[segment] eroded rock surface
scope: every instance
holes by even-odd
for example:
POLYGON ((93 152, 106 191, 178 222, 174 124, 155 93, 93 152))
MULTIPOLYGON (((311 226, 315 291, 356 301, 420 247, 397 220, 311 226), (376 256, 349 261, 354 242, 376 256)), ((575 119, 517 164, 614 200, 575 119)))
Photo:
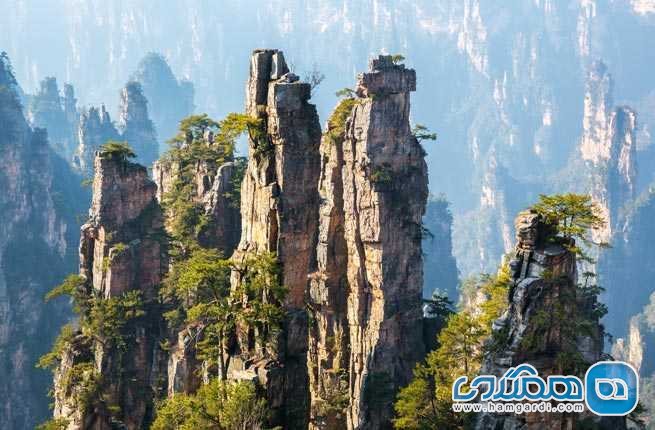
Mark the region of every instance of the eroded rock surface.
MULTIPOLYGON (((593 311, 595 298, 582 294, 578 281, 576 255, 569 249, 566 238, 554 240, 555 231, 535 212, 529 210, 520 213, 515 221, 516 245, 513 257, 509 264, 513 282, 510 288, 508 310, 493 324, 493 334, 480 374, 502 376, 510 367, 525 363, 533 364, 540 376, 576 374, 581 377, 588 366, 603 359, 603 343, 604 331, 593 311), (578 329, 584 325, 586 330, 578 329)), ((625 419, 620 417, 599 417, 587 412, 582 414, 535 413, 502 415, 483 413, 478 416, 476 428, 481 429, 499 428, 506 429, 550 429, 575 428, 583 423, 607 428, 626 429, 625 419)))
MULTIPOLYGON (((251 56, 250 77, 247 84, 246 101, 247 114, 261 121, 259 137, 249 139, 249 161, 241 187, 241 209, 242 227, 240 243, 232 258, 238 260, 251 253, 275 252, 282 267, 282 284, 289 288, 285 306, 287 316, 277 353, 263 356, 246 345, 241 345, 240 357, 231 361, 230 377, 242 378, 255 373, 267 392, 268 400, 276 415, 275 421, 291 428, 306 428, 309 399, 306 364, 307 342, 307 320, 305 310, 305 298, 308 274, 313 266, 318 215, 318 194, 316 190, 320 168, 319 147, 321 131, 315 107, 310 102, 310 84, 299 81, 297 77, 289 72, 282 52, 277 50, 255 50, 251 56)), ((235 286, 240 282, 238 273, 233 273, 232 281, 235 286)))
MULTIPOLYGON (((421 336, 421 295, 422 287, 421 222, 427 198, 427 168, 423 158, 425 153, 409 129, 409 93, 415 90, 416 80, 414 71, 392 61, 391 56, 381 56, 371 61, 369 72, 359 75, 356 90, 357 98, 351 102, 347 118, 336 119, 332 126, 343 127, 343 131, 328 129, 321 143, 322 165, 320 183, 321 200, 317 271, 312 274, 310 292, 311 321, 310 336, 310 364, 312 403, 312 427, 317 428, 337 428, 346 424, 348 428, 373 429, 389 427, 394 396, 398 387, 408 382, 414 364, 421 358, 424 349, 421 336)), ((337 110, 348 108, 342 104, 337 110)))
POLYGON ((69 419, 68 429, 105 429, 119 424, 128 429, 143 429, 152 419, 154 397, 165 389, 162 382, 165 378, 165 361, 160 346, 162 318, 157 301, 158 289, 167 268, 167 262, 162 215, 156 196, 156 185, 148 176, 146 167, 109 155, 105 156, 97 155, 95 161, 95 171, 92 202, 87 223, 82 226, 80 244, 80 275, 86 280, 85 287, 92 300, 99 301, 123 297, 128 292, 139 292, 143 315, 128 321, 122 335, 129 337, 126 345, 120 346, 105 338, 92 338, 79 334, 69 343, 55 375, 54 395, 55 399, 54 416, 69 419), (99 376, 99 385, 91 392, 88 405, 79 402, 87 385, 70 381, 66 371, 79 362, 88 362, 99 376))

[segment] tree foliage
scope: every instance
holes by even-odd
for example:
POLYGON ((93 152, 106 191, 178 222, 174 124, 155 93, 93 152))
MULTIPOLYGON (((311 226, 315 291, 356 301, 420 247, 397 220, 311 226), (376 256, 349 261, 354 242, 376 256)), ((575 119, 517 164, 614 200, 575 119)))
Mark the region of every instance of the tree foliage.
POLYGON ((319 69, 317 64, 314 64, 309 72, 308 71, 304 78, 304 81, 310 84, 311 91, 313 91, 325 80, 325 76, 319 69))
POLYGON ((235 336, 237 328, 250 332, 263 349, 272 342, 279 331, 284 317, 284 312, 281 306, 287 291, 280 283, 280 268, 274 255, 269 253, 247 255, 242 261, 225 260, 215 250, 196 249, 189 258, 176 264, 165 282, 165 287, 162 291, 164 301, 174 305, 173 310, 167 313, 167 317, 173 325, 185 323, 194 330, 197 341, 198 356, 205 361, 211 371, 215 371, 221 379, 225 379, 229 357, 228 342, 231 337, 235 336), (230 277, 234 270, 241 279, 237 288, 231 288, 230 277))
POLYGON ((120 160, 122 162, 126 162, 130 159, 136 157, 136 154, 127 142, 123 142, 110 140, 103 144, 100 148, 100 156, 107 158, 112 158, 120 160))
POLYGON ((201 386, 197 393, 191 394, 178 393, 162 402, 157 409, 156 418, 151 427, 152 430, 196 430, 200 429, 215 430, 257 430, 262 428, 268 416, 268 410, 265 399, 258 395, 255 384, 245 381, 236 382, 230 381, 223 381, 214 377, 208 384, 201 386))
MULTIPOLYGON (((196 246, 198 237, 210 222, 204 213, 204 204, 197 199, 194 177, 198 163, 204 163, 215 175, 220 166, 235 159, 234 154, 236 142, 245 132, 254 140, 261 137, 261 121, 244 114, 231 113, 219 122, 213 120, 205 114, 189 116, 181 121, 177 135, 169 141, 171 148, 162 158, 161 164, 176 165, 177 174, 171 187, 163 197, 163 205, 167 215, 169 228, 173 239, 173 258, 177 253, 184 257, 196 246)), ((232 204, 239 206, 234 202, 240 201, 239 188, 230 197, 232 204)), ((237 166, 241 175, 245 166, 241 160, 237 166)))
MULTIPOLYGON (((418 430, 461 428, 468 418, 466 415, 456 414, 451 410, 451 387, 456 378, 465 375, 471 379, 476 376, 481 365, 486 344, 492 333, 492 322, 500 316, 507 306, 507 298, 510 282, 509 268, 503 267, 496 276, 483 276, 478 283, 478 288, 484 299, 480 309, 464 308, 448 317, 446 325, 438 335, 438 348, 430 352, 424 362, 418 364, 414 370, 414 376, 409 385, 400 390, 394 408, 397 415, 393 422, 396 429, 418 430)), ((440 297, 438 301, 441 309, 448 309, 444 300, 440 297)))
POLYGON ((419 124, 415 124, 411 131, 415 138, 420 142, 427 140, 433 140, 433 141, 437 139, 437 134, 430 131, 425 125, 419 124))
POLYGON ((336 96, 340 98, 354 98, 355 96, 355 92, 353 89, 345 87, 335 93, 336 96))
POLYGON ((606 222, 598 205, 592 201, 591 196, 571 193, 566 194, 546 195, 540 195, 539 201, 531 208, 543 216, 547 223, 553 226, 557 234, 554 239, 561 242, 577 255, 580 259, 591 262, 592 260, 576 242, 577 241, 586 246, 598 246, 602 247, 609 246, 605 243, 596 243, 592 238, 592 231, 604 227, 606 222))

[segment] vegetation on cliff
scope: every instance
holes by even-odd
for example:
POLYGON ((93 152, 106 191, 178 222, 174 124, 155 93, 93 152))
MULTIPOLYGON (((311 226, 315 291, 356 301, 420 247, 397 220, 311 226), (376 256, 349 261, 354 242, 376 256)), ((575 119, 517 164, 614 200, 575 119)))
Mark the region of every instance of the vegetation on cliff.
MULTIPOLYGON (((177 134, 169 141, 170 149, 159 162, 174 166, 178 170, 171 188, 163 197, 163 204, 167 218, 167 224, 175 246, 174 251, 182 253, 181 257, 187 257, 197 243, 198 237, 212 220, 205 215, 202 202, 198 201, 194 174, 199 163, 204 164, 210 173, 216 174, 219 167, 228 161, 234 161, 238 170, 232 180, 240 182, 246 164, 244 159, 234 155, 236 141, 241 135, 258 127, 258 122, 247 115, 232 113, 219 122, 213 120, 205 114, 193 115, 182 120, 177 134)), ((238 206, 239 197, 239 188, 235 188, 229 197, 232 203, 238 206)))
MULTIPOLYGON (((483 276, 476 282, 469 282, 462 287, 462 294, 467 295, 460 303, 460 311, 449 316, 446 324, 437 337, 438 348, 428 354, 426 361, 416 366, 412 382, 400 391, 395 404, 396 417, 394 422, 395 429, 425 429, 463 428, 472 417, 452 411, 451 387, 455 379, 466 375, 470 380, 478 374, 485 356, 507 347, 507 327, 492 331, 492 325, 507 308, 514 281, 508 265, 503 265, 496 276, 483 276)), ((606 307, 597 300, 602 289, 594 283, 595 274, 585 271, 582 284, 560 289, 561 294, 569 294, 562 300, 575 305, 566 309, 558 304, 554 304, 554 314, 537 313, 531 320, 531 326, 527 330, 521 346, 527 353, 538 348, 554 329, 558 331, 559 349, 555 362, 560 371, 580 373, 590 364, 585 362, 578 348, 578 339, 586 334, 592 336, 598 325, 598 321, 606 312, 606 307)), ((541 216, 546 226, 547 237, 537 239, 557 243, 576 255, 581 262, 592 261, 576 240, 588 247, 595 244, 589 237, 591 230, 603 226, 603 220, 590 196, 572 194, 542 196, 531 209, 541 216)), ((544 284, 553 284, 571 281, 550 273, 546 272, 542 275, 544 284)), ((440 301, 433 311, 448 315, 449 308, 440 301)))
POLYGON ((237 382, 214 379, 204 385, 194 394, 176 394, 162 402, 158 407, 156 419, 151 427, 152 430, 189 429, 215 429, 219 430, 236 429, 242 429, 257 430, 262 428, 268 416, 268 410, 265 400, 258 395, 255 383, 244 381, 237 382))
MULTIPOLYGON (((454 414, 451 409, 451 387, 456 378, 465 375, 471 378, 477 375, 481 365, 486 343, 492 335, 492 323, 507 307, 507 297, 511 280, 508 268, 504 265, 496 276, 483 276, 475 282, 475 287, 484 299, 478 309, 461 305, 459 312, 450 315, 445 326, 438 336, 438 348, 430 352, 424 362, 417 365, 414 371, 414 377, 411 383, 400 391, 395 404, 396 416, 394 427, 400 429, 439 429, 463 426, 465 418, 462 414, 454 414)), ((435 310, 448 314, 450 310, 439 301, 440 305, 435 310)))

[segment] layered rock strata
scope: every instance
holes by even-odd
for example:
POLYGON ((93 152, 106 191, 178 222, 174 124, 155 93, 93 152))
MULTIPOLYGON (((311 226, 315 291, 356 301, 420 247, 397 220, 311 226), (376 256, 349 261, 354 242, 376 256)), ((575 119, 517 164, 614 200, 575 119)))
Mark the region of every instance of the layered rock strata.
MULTIPOLYGON (((247 86, 246 103, 247 114, 260 120, 259 132, 249 137, 249 159, 241 189, 241 239, 233 258, 238 261, 249 254, 264 252, 275 252, 282 267, 281 283, 289 289, 284 307, 288 315, 276 353, 261 353, 244 344, 240 345, 239 359, 233 359, 230 371, 231 377, 238 377, 245 371, 257 373, 266 390, 269 403, 275 414, 275 420, 289 428, 306 428, 309 401, 306 364, 307 342, 307 322, 305 310, 305 296, 308 274, 313 266, 318 213, 318 196, 316 190, 320 168, 319 149, 321 130, 315 107, 310 102, 310 84, 302 82, 288 69, 282 52, 275 50, 255 50, 251 56, 250 75, 247 86)), ((239 275, 235 272, 232 277, 234 287, 240 283, 239 275)))
MULTIPOLYGON (((124 346, 119 346, 107 339, 86 336, 81 332, 68 344, 55 375, 54 398, 54 417, 68 420, 68 429, 106 429, 119 424, 130 430, 145 428, 152 419, 154 397, 163 391, 162 383, 165 373, 165 361, 160 346, 162 319, 157 300, 158 289, 167 268, 165 241, 161 209, 156 199, 156 184, 150 180, 144 167, 111 155, 104 156, 98 155, 95 160, 95 173, 93 185, 93 197, 87 223, 82 226, 80 244, 80 274, 85 280, 85 288, 91 300, 100 301, 124 297, 127 292, 138 292, 143 314, 129 321, 120 335, 129 337, 124 346), (68 371, 81 362, 90 362, 99 382, 89 396, 87 405, 80 401, 88 387, 83 384, 70 382, 68 371)), ((118 318, 129 318, 126 314, 118 318)))
MULTIPOLYGON (((424 349, 421 336, 421 292, 422 288, 421 223, 427 199, 427 168, 424 160, 425 152, 411 132, 409 122, 409 95, 416 85, 415 71, 393 62, 391 56, 382 56, 371 61, 369 73, 359 74, 356 91, 357 97, 349 103, 352 108, 345 118, 334 118, 333 126, 344 130, 328 130, 321 143, 322 172, 319 185, 321 200, 317 269, 311 276, 310 299, 310 368, 312 401, 312 427, 317 428, 337 428, 346 424, 348 428, 373 429, 390 427, 393 400, 398 387, 408 382, 414 365, 421 358, 424 349)), ((349 108, 343 104, 336 110, 349 108)))

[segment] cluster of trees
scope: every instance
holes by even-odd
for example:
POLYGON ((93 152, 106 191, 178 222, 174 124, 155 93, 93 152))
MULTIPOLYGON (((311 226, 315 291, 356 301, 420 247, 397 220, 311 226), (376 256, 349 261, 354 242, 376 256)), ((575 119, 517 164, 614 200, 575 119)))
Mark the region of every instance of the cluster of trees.
POLYGON ((259 121, 243 114, 232 113, 219 122, 213 120, 205 114, 190 116, 181 121, 178 133, 169 141, 170 149, 162 158, 161 163, 176 166, 176 175, 170 191, 164 195, 163 204, 166 213, 168 229, 176 245, 176 249, 188 255, 196 243, 198 238, 211 221, 205 216, 202 203, 197 198, 194 176, 198 163, 204 163, 215 174, 220 166, 226 162, 235 161, 237 172, 233 177, 234 184, 238 185, 232 195, 228 196, 234 205, 238 205, 240 184, 247 161, 242 157, 235 157, 235 147, 237 139, 245 133, 258 134, 259 121))
MULTIPOLYGON (((260 130, 257 121, 245 115, 231 114, 221 121, 214 121, 206 115, 194 115, 181 121, 178 134, 170 140, 171 149, 163 157, 164 162, 176 163, 177 175, 171 190, 164 195, 163 204, 168 222, 167 237, 171 259, 170 270, 160 289, 156 307, 165 309, 164 317, 170 328, 190 330, 195 338, 196 356, 204 362, 203 368, 198 370, 206 382, 196 393, 182 393, 158 402, 153 428, 258 429, 267 420, 268 408, 256 385, 250 382, 230 382, 226 380, 231 347, 238 333, 247 333, 261 351, 274 347, 277 334, 284 318, 282 304, 287 290, 280 284, 280 267, 273 253, 247 254, 238 260, 227 259, 214 249, 202 248, 197 236, 207 219, 195 195, 194 172, 198 162, 212 166, 217 170, 224 162, 235 161, 245 170, 245 160, 235 160, 234 152, 237 139, 246 132, 256 137, 260 130), (231 287, 230 278, 235 273, 241 280, 238 287, 231 287)), ((113 407, 102 397, 103 375, 98 372, 93 363, 93 345, 100 343, 106 353, 118 358, 129 348, 132 323, 145 317, 146 311, 140 291, 129 291, 120 296, 109 298, 100 297, 84 276, 71 275, 47 295, 46 300, 68 295, 78 316, 78 323, 64 326, 51 351, 40 359, 38 366, 59 372, 60 388, 74 396, 76 405, 84 409, 100 407, 111 413, 113 407), (75 363, 68 369, 62 369, 60 363, 74 344, 76 352, 75 363)), ((100 150, 101 156, 116 159, 125 163, 137 156, 126 142, 108 141, 100 150)), ((42 430, 63 429, 68 425, 67 420, 59 418, 48 421, 41 426, 42 430)), ((230 196, 238 206, 238 192, 230 196)))
POLYGON ((428 304, 428 312, 432 317, 446 318, 446 323, 438 336, 438 347, 429 353, 424 362, 418 364, 414 371, 414 377, 410 384, 399 392, 395 405, 396 417, 394 424, 395 428, 416 430, 431 429, 460 428, 466 424, 467 415, 453 413, 451 409, 451 387, 456 378, 465 375, 472 379, 479 371, 485 350, 485 344, 492 336, 492 322, 500 316, 507 306, 507 298, 511 280, 508 268, 504 266, 496 276, 484 276, 468 281, 468 288, 473 295, 480 296, 478 300, 472 298, 473 303, 482 302, 479 306, 468 304, 462 301, 458 312, 454 313, 447 298, 441 294, 436 294, 428 304))
MULTIPOLYGON (((457 377, 465 375, 471 380, 478 374, 485 354, 504 346, 504 330, 492 331, 492 324, 507 308, 510 289, 512 282, 508 267, 503 265, 496 276, 484 276, 464 282, 461 288, 461 298, 458 311, 454 312, 446 296, 437 292, 427 303, 427 312, 430 316, 445 319, 446 323, 438 335, 437 348, 429 353, 425 361, 416 365, 413 381, 399 392, 395 405, 394 428, 409 430, 446 429, 466 428, 473 417, 469 414, 456 413, 452 411, 451 386, 457 377)), ((606 314, 608 308, 597 299, 602 290, 595 282, 594 272, 585 271, 582 276, 582 282, 570 290, 575 297, 563 298, 571 303, 578 303, 587 312, 575 312, 573 317, 555 305, 554 315, 535 315, 532 320, 534 326, 525 340, 525 348, 530 349, 529 342, 540 343, 538 336, 544 336, 550 324, 557 323, 561 330, 561 350, 557 358, 557 365, 564 371, 581 373, 591 364, 583 361, 577 345, 578 337, 596 329, 599 319, 606 314)), ((599 210, 588 195, 563 194, 541 197, 532 208, 543 217, 544 222, 552 227, 552 234, 547 239, 563 245, 577 256, 579 262, 583 265, 593 261, 589 250, 594 246, 607 246, 591 240, 592 229, 602 228, 605 222, 599 210)), ((558 282, 558 280, 545 275, 545 282, 558 282)))
MULTIPOLYGON (((287 291, 280 281, 280 267, 273 253, 246 254, 237 259, 228 259, 215 249, 205 248, 199 241, 200 233, 208 221, 195 195, 194 170, 199 162, 217 169, 225 162, 235 161, 234 152, 236 140, 246 132, 253 139, 257 139, 261 133, 259 121, 246 115, 231 114, 218 123, 205 115, 194 115, 182 121, 177 135, 169 141, 171 148, 163 159, 176 164, 178 173, 171 189, 163 197, 171 238, 171 268, 160 291, 161 302, 166 310, 164 316, 173 332, 184 329, 191 334, 196 357, 204 362, 200 371, 206 382, 196 393, 179 393, 159 403, 153 425, 154 429, 187 428, 230 429, 259 429, 268 419, 268 408, 257 386, 251 382, 227 381, 227 371, 238 335, 246 334, 246 338, 256 342, 260 352, 275 347, 275 341, 285 315, 281 306, 287 291), (242 281, 236 286, 230 285, 231 276, 236 276, 242 281)), ((239 204, 240 196, 237 190, 231 197, 235 205, 239 204)), ((245 169, 245 159, 238 159, 241 172, 245 169)), ((242 172, 234 180, 241 184, 242 172)))

